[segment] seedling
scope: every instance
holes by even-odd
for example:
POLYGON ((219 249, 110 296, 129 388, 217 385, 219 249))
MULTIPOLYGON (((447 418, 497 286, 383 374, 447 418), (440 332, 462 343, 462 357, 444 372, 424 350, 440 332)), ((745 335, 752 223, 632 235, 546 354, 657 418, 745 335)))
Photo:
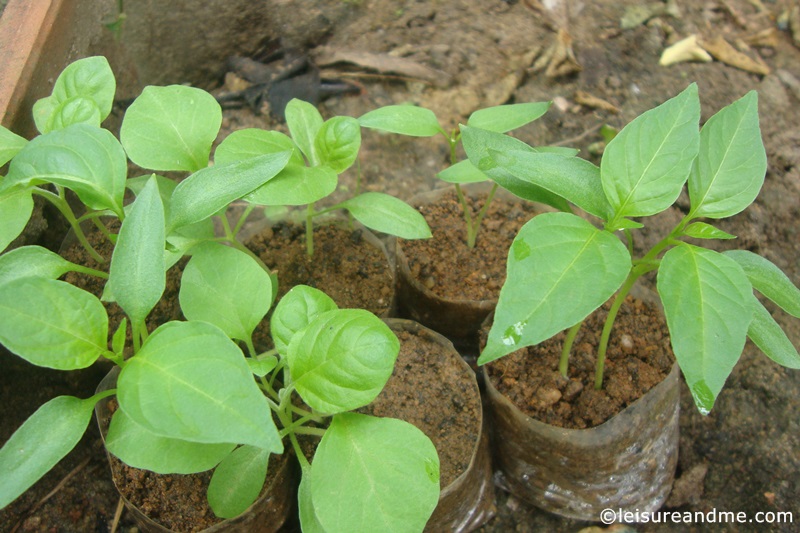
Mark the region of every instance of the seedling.
POLYGON ((264 265, 234 238, 239 225, 214 238, 210 217, 223 215, 228 205, 247 196, 277 176, 293 155, 288 149, 208 167, 210 147, 219 127, 218 105, 208 93, 187 87, 149 87, 130 107, 122 124, 121 143, 98 125, 105 117, 91 95, 108 93, 97 80, 113 80, 105 62, 92 58, 74 63, 58 80, 53 95, 37 105, 37 124, 46 124, 43 134, 28 143, 2 129, 0 152, 11 158, 8 175, 0 181, 0 209, 14 229, 3 232, 5 248, 28 221, 30 194, 39 194, 62 206, 64 188, 73 189, 88 211, 72 223, 112 215, 122 222, 116 236, 99 223, 114 245, 108 274, 71 263, 38 246, 21 247, 0 256, 0 342, 11 352, 38 366, 64 370, 86 368, 103 356, 121 368, 116 387, 85 399, 62 395, 42 405, 0 449, 0 508, 8 505, 48 471, 75 446, 87 428, 95 403, 116 393, 119 406, 111 421, 106 442, 109 451, 131 466, 163 473, 195 473, 215 468, 207 497, 218 517, 234 517, 249 507, 263 487, 270 454, 284 452, 283 440, 290 440, 303 466, 300 506, 303 526, 308 531, 386 530, 388 523, 403 530, 421 530, 436 505, 439 492, 439 461, 430 439, 408 423, 350 412, 373 401, 391 374, 399 348, 398 340, 382 320, 363 310, 339 310, 329 297, 309 287, 296 287, 277 305, 271 323, 276 349, 259 353, 251 336, 272 305, 275 283, 264 265), (179 300, 186 321, 170 321, 149 332, 145 320, 164 293, 165 270, 186 253, 192 254, 183 272, 179 300), (96 296, 57 278, 71 269, 108 279, 103 298, 114 299, 127 316, 110 338, 107 310, 96 296), (155 175, 126 180, 127 157, 144 168, 192 172, 179 184, 155 175), (296 439, 301 434, 322 436, 312 464, 304 458, 296 439), (134 201, 123 206, 123 194, 126 184, 137 194, 134 201), (296 392, 309 409, 299 409, 292 400, 296 392), (131 322, 132 346, 126 346, 127 321, 131 322))
MULTIPOLYGON (((458 161, 458 146, 461 139, 461 133, 457 128, 449 132, 442 127, 434 112, 425 108, 409 105, 390 105, 368 112, 358 119, 361 126, 382 131, 416 137, 434 137, 440 134, 447 140, 450 157, 450 166, 437 174, 438 178, 453 185, 465 219, 468 248, 474 248, 481 223, 499 186, 503 186, 515 194, 520 195, 517 184, 506 182, 494 181, 486 200, 474 219, 471 210, 468 206, 461 186, 465 184, 489 181, 489 177, 467 159, 458 161)), ((492 132, 505 133, 531 123, 545 114, 551 102, 535 102, 496 106, 478 110, 471 114, 467 122, 470 127, 483 129, 492 132)), ((535 196, 537 200, 561 209, 569 209, 561 198, 553 196, 546 191, 540 190, 535 192, 527 191, 527 197, 535 196)), ((540 152, 574 155, 578 152, 569 148, 551 147, 531 148, 519 142, 529 149, 540 152)), ((530 189, 534 186, 525 183, 522 188, 530 189)))
POLYGON ((223 164, 247 159, 260 155, 290 150, 292 154, 289 163, 276 178, 245 198, 251 205, 278 206, 305 206, 306 244, 308 255, 313 256, 313 221, 315 217, 337 210, 344 209, 365 226, 374 230, 408 239, 429 238, 431 234, 426 222, 418 212, 400 200, 387 194, 376 192, 361 193, 345 201, 317 211, 314 204, 332 194, 338 186, 338 176, 349 168, 356 162, 361 142, 360 126, 353 117, 337 116, 324 121, 316 106, 294 98, 287 105, 285 113, 291 137, 279 132, 256 129, 247 129, 234 132, 223 141, 215 152, 215 161, 223 164))
POLYGON ((508 174, 557 194, 603 222, 602 230, 577 215, 563 212, 542 214, 529 221, 519 232, 508 253, 508 277, 502 289, 493 325, 478 364, 485 364, 525 346, 534 345, 569 327, 559 369, 566 376, 570 349, 583 319, 616 293, 603 330, 597 356, 595 387, 601 388, 606 351, 616 315, 626 295, 642 275, 657 270, 657 290, 665 312, 674 353, 700 412, 708 414, 749 338, 770 358, 789 368, 800 368, 800 355, 780 327, 753 293, 754 288, 792 316, 800 317, 800 292, 774 264, 750 251, 734 250, 720 253, 686 241, 688 239, 731 239, 735 237, 699 219, 722 219, 739 213, 754 201, 764 181, 767 161, 758 123, 757 94, 752 92, 717 113, 699 130, 700 108, 696 85, 692 84, 676 97, 634 119, 607 145, 599 168, 585 160, 509 149, 509 141, 471 127, 462 128, 466 150, 473 163, 494 179, 508 174), (673 230, 641 257, 633 259, 633 231, 644 226, 638 219, 664 211, 675 202, 686 183, 692 207, 673 230), (622 231, 625 243, 616 236, 616 231, 622 231))

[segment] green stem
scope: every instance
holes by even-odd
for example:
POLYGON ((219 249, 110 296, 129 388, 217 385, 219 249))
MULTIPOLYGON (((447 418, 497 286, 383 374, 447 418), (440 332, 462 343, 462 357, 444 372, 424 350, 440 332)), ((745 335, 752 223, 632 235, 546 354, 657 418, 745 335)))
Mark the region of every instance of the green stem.
POLYGON ((307 253, 308 257, 312 257, 314 252, 313 235, 313 218, 315 214, 314 209, 312 204, 308 204, 306 211, 306 243, 307 253))
POLYGON ((583 323, 582 321, 570 328, 566 335, 559 364, 559 370, 562 376, 568 377, 568 365, 570 353, 576 337, 583 323))
POLYGON ((242 228, 247 219, 252 212, 255 208, 255 205, 249 203, 238 220, 237 223, 233 229, 231 235, 231 240, 235 240, 237 235, 242 228))
POLYGON ((498 184, 494 182, 486 200, 474 222, 474 226, 471 232, 471 241, 467 242, 470 248, 474 248, 477 239, 477 235, 482 221, 485 216, 498 188, 498 184))
POLYGON ((98 277, 102 279, 108 279, 109 277, 108 273, 73 263, 71 269, 76 272, 81 273, 98 277))
POLYGON ((460 184, 456 183, 455 185, 455 191, 459 202, 461 206, 466 226, 467 239, 467 243, 470 248, 474 248, 476 239, 471 214, 460 184))
POLYGON ((279 431, 279 434, 281 438, 285 437, 288 433, 320 435, 324 434, 324 429, 320 428, 304 427, 304 424, 310 421, 318 421, 310 416, 305 417, 301 417, 279 431))
POLYGON ((101 264, 106 262, 104 258, 94 249, 88 241, 67 201, 63 195, 63 189, 56 187, 60 194, 56 194, 38 187, 34 187, 31 193, 41 196, 51 202, 62 214, 66 218, 79 242, 86 250, 94 260, 101 264))
POLYGON ((293 413, 318 423, 322 421, 323 417, 291 404, 290 408, 293 413))
POLYGON ((142 340, 141 335, 141 331, 143 328, 143 324, 140 322, 135 322, 131 321, 133 348, 134 354, 138 353, 141 347, 142 340))

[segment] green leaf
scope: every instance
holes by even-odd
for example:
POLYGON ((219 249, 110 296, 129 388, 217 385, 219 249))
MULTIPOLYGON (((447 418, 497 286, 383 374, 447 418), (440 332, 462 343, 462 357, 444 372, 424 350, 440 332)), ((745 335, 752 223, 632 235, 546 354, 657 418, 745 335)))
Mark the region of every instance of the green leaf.
POLYGON ((277 357, 273 356, 267 356, 260 358, 247 358, 246 361, 252 373, 258 377, 263 377, 270 373, 274 369, 276 368, 278 361, 277 357))
POLYGON ((274 154, 269 154, 224 165, 215 165, 196 172, 184 180, 175 188, 170 203, 170 217, 168 228, 173 229, 195 223, 212 216, 228 206, 232 202, 243 197, 276 176, 286 165, 291 153, 287 151, 274 154))
POLYGON ((25 277, 0 285, 0 341, 10 351, 35 365, 62 370, 70 370, 88 367, 107 350, 108 318, 102 303, 93 295, 63 281, 37 277, 25 277))
POLYGON ((294 335, 302 330, 313 320, 321 314, 338 308, 335 302, 322 291, 305 285, 298 285, 291 288, 286 295, 282 297, 276 306, 270 320, 270 330, 275 346, 279 353, 285 356, 289 345, 294 335))
MULTIPOLYGON (((498 166, 494 158, 495 153, 504 153, 512 151, 538 151, 523 142, 509 136, 472 127, 461 125, 462 143, 470 162, 479 170, 485 173, 493 181, 505 189, 523 199, 542 203, 566 212, 570 211, 569 204, 562 197, 552 193, 535 184, 519 179, 504 169, 498 166)), ((549 153, 551 149, 537 149, 545 153, 549 153)))
POLYGON ((19 278, 28 277, 42 277, 52 279, 56 279, 73 269, 74 265, 57 254, 40 246, 31 245, 19 247, 0 256, 0 285, 19 278))
MULTIPOLYGON (((22 232, 30 219, 34 205, 30 188, 20 190, 8 193, 0 193, 0 213, 2 213, 2 220, 0 223, 0 252, 6 249, 22 232)), ((2 181, 0 181, 0 188, 2 188, 2 181)))
POLYGON ((286 122, 292 138, 301 151, 306 157, 313 167, 319 163, 318 157, 315 151, 315 139, 319 130, 323 124, 323 119, 316 107, 307 102, 294 98, 287 105, 285 111, 286 122))
POLYGON ((406 239, 422 239, 431 237, 431 233, 427 223, 422 215, 412 207, 401 200, 384 193, 374 192, 367 192, 351 198, 339 205, 348 210, 360 222, 365 226, 371 229, 406 239))
POLYGON ((314 512, 326 531, 390 531, 394 533, 422 531, 438 502, 439 496, 439 459, 433 444, 419 429, 404 421, 387 418, 378 418, 352 413, 335 415, 318 447, 311 467, 310 488, 314 512))
POLYGON ((18 428, 0 450, 0 470, 3 474, 3 481, 0 485, 0 509, 5 507, 23 493, 43 476, 74 448, 85 432, 91 417, 95 401, 94 398, 83 400, 69 396, 59 396, 44 404, 18 428))
POLYGON ((240 349, 217 327, 204 322, 169 322, 156 329, 147 339, 138 353, 126 363, 119 376, 117 394, 120 407, 133 421, 156 435, 194 442, 250 444, 275 453, 282 453, 283 446, 272 418, 267 400, 256 384, 240 349))
POLYGON ((243 198, 247 201, 256 205, 273 206, 306 205, 311 204, 325 197, 334 192, 338 183, 338 175, 333 169, 327 166, 310 167, 294 165, 290 162, 278 175, 248 195, 243 198))
POLYGON ((721 110, 709 119, 700 131, 700 149, 688 181, 688 189, 691 201, 691 213, 693 217, 725 218, 741 212, 755 200, 764 181, 767 167, 767 157, 760 133, 756 91, 750 91, 747 95, 721 110))
POLYGON ((181 309, 188 320, 204 321, 216 325, 229 337, 244 341, 249 341, 254 330, 269 310, 272 299, 272 292, 269 274, 252 258, 243 252, 217 243, 204 243, 192 249, 192 256, 185 268, 182 276, 179 297, 181 309))
POLYGON ((438 173, 437 178, 445 182, 462 184, 469 183, 474 183, 486 181, 489 179, 487 175, 481 171, 468 160, 462 160, 438 173))
POLYGON ((587 212, 604 220, 609 220, 612 210, 603 192, 599 168, 588 161, 574 157, 566 157, 556 154, 522 151, 492 152, 497 165, 519 179, 531 183, 567 200, 587 212))
POLYGON ((721 240, 735 239, 735 236, 704 222, 694 222, 686 227, 683 232, 686 236, 699 239, 723 239, 721 240))
POLYGON ((292 152, 289 162, 290 165, 305 166, 305 161, 301 152, 289 136, 279 132, 253 128, 248 128, 233 132, 224 139, 215 150, 214 160, 216 164, 226 164, 262 155, 287 151, 292 152))
POLYGON ((80 123, 89 118, 84 112, 89 109, 92 115, 89 122, 97 127, 111 113, 116 87, 114 75, 106 58, 101 56, 95 56, 78 60, 67 66, 57 78, 51 95, 36 102, 33 107, 33 115, 38 130, 43 134, 76 123, 80 123), (78 113, 68 108, 78 102, 83 102, 76 105, 83 107, 83 111, 78 113))
POLYGON ((325 530, 319 521, 314 510, 310 487, 311 483, 311 467, 303 467, 302 474, 298 489, 298 511, 301 529, 305 533, 325 533, 325 530))
POLYGON ((318 164, 330 166, 337 174, 343 172, 356 161, 361 143, 361 131, 358 121, 352 117, 338 116, 325 121, 319 129, 314 140, 314 150, 318 158, 318 164))
POLYGON ((0 126, 0 166, 4 165, 14 157, 26 145, 28 141, 24 138, 12 132, 3 126, 0 126))
POLYGON ((0 184, 0 189, 4 190, 16 186, 25 186, 51 183, 72 189, 84 204, 95 210, 111 209, 120 217, 123 212, 123 199, 127 174, 127 161, 121 145, 109 131, 85 124, 76 124, 66 128, 36 137, 27 144, 10 163, 8 175, 0 184))
POLYGON ((486 345, 477 363, 484 364, 526 346, 534 345, 581 321, 614 294, 626 278, 631 268, 631 257, 622 242, 611 233, 599 230, 578 216, 565 213, 545 213, 535 217, 521 228, 509 251, 506 281, 501 290, 493 322, 486 345))
POLYGON ((133 203, 129 214, 122 223, 112 257, 109 272, 109 286, 115 300, 131 319, 133 325, 141 324, 162 296, 166 283, 164 255, 165 251, 165 226, 164 211, 156 180, 153 176, 133 203))
POLYGON ((724 255, 732 259, 741 266, 753 287, 788 313, 796 318, 800 318, 800 291, 778 267, 762 256, 745 250, 732 250, 724 252, 724 255))
POLYGON ((123 355, 126 339, 128 319, 123 317, 112 337, 112 352, 122 359, 123 355))
POLYGON ((501 105, 478 110, 471 114, 467 122, 468 126, 475 127, 494 132, 503 133, 513 130, 534 121, 544 115, 550 107, 552 102, 532 102, 524 103, 501 105))
POLYGON ((698 152, 700 107, 696 84, 693 83, 680 94, 657 107, 642 114, 627 125, 606 147, 601 163, 601 176, 603 188, 617 218, 652 215, 660 212, 671 206, 678 197, 691 169, 693 161, 698 152))
POLYGON ((751 302, 752 294, 751 286, 741 267, 729 257, 707 249, 685 244, 669 250, 664 256, 658 272, 657 287, 664 309, 674 352, 699 411, 705 415, 709 413, 728 376, 741 355, 753 314, 751 302))
POLYGON ((428 109, 411 105, 390 105, 373 110, 359 117, 358 121, 362 127, 416 137, 432 137, 440 133, 447 135, 445 131, 441 128, 434 112, 428 109))
POLYGON ((198 222, 183 226, 173 231, 167 237, 167 246, 165 252, 165 269, 169 269, 175 264, 195 246, 200 243, 215 239, 215 233, 213 219, 207 218, 198 222))
POLYGON ((211 146, 220 128, 222 116, 221 109, 213 96, 200 89, 179 85, 162 87, 147 86, 127 110, 120 129, 120 139, 131 161, 144 168, 160 171, 197 171, 208 166, 211 146))
POLYGON ((226 457, 216 468, 210 482, 208 489, 208 498, 209 504, 215 515, 221 518, 233 518, 244 512, 258 497, 266 479, 270 455, 268 451, 250 446, 243 446, 238 448, 226 457))
POLYGON ((302 330, 292 337, 286 355, 294 384, 299 394, 308 405, 319 412, 332 414, 356 409, 370 403, 380 392, 391 375, 395 360, 399 351, 399 341, 385 323, 368 311, 357 309, 340 309, 323 313, 315 318, 302 330))
POLYGON ((121 410, 117 410, 112 418, 108 433, 105 440, 105 445, 108 451, 130 466, 163 474, 189 474, 206 471, 213 468, 232 452, 236 445, 231 443, 211 444, 191 442, 156 435, 133 421, 121 410))
POLYGON ((748 328, 747 335, 762 352, 775 362, 783 366, 794 369, 800 369, 800 355, 794 346, 780 326, 754 295, 751 301, 753 312, 753 319, 748 328))

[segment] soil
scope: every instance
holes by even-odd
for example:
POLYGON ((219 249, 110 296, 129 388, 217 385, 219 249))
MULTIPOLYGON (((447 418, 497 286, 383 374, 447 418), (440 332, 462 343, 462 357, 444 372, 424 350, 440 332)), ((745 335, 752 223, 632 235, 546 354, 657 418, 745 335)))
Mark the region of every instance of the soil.
POLYGON ((558 369, 565 333, 560 333, 539 345, 519 350, 487 365, 487 379, 492 379, 496 389, 507 397, 528 416, 555 426, 573 429, 583 429, 598 426, 644 395, 668 375, 674 361, 665 319, 659 310, 629 296, 620 308, 609 341, 605 364, 603 389, 598 391, 594 387, 596 357, 601 331, 611 305, 611 300, 586 319, 574 342, 569 365, 568 377, 562 376, 558 369))
MULTIPOLYGON (((620 28, 627 9, 644 5, 636 0, 561 1, 509 0, 435 2, 359 0, 343 2, 320 1, 298 18, 296 2, 275 2, 289 44, 303 48, 323 44, 332 48, 398 56, 443 72, 434 84, 401 74, 337 68, 336 75, 358 81, 364 88, 362 96, 333 97, 319 106, 325 118, 337 114, 357 116, 384 104, 418 103, 434 110, 445 128, 454 127, 476 109, 501 103, 553 100, 555 104, 542 119, 515 132, 516 137, 532 145, 561 144, 581 149, 581 155, 597 163, 603 140, 598 129, 605 124, 620 128, 638 115, 680 92, 690 81, 698 82, 704 120, 752 88, 758 91, 762 134, 768 157, 768 173, 759 198, 745 212, 715 225, 739 237, 733 241, 703 243, 716 249, 745 248, 769 258, 800 287, 800 83, 800 50, 789 26, 778 17, 797 2, 793 0, 716 0, 708 2, 674 2, 681 9, 678 15, 660 14, 630 28, 620 28), (658 60, 665 47, 693 33, 709 39, 720 35, 769 67, 770 74, 754 74, 718 61, 660 66, 658 60), (536 54, 556 43, 559 28, 568 35, 579 71, 570 66, 569 54, 557 54, 563 61, 547 71, 536 69, 536 54)), ((709 416, 700 416, 685 385, 682 390, 679 476, 665 509, 684 512, 743 512, 752 520, 758 512, 791 511, 795 522, 800 518, 800 385, 797 372, 774 364, 749 343, 709 416)), ((0 531, 108 531, 118 500, 92 423, 77 449, 28 492, 0 513, 0 531)), ((342 176, 342 195, 350 194, 358 180, 362 189, 388 192, 408 201, 418 191, 441 187, 434 174, 447 165, 449 152, 444 139, 418 139, 364 132, 359 177, 354 170, 342 176)), ((42 403, 57 394, 91 395, 97 382, 95 369, 69 374, 36 369, 7 354, 1 355, 0 443, 4 441, 42 403)), ((549 515, 498 490, 497 516, 481 529, 484 533, 545 531, 574 532, 590 524, 549 515)), ((685 197, 639 232, 638 255, 663 237, 689 208, 685 197)), ((247 109, 225 111, 225 131, 254 126, 285 131, 285 125, 247 109)), ((712 526, 721 531, 794 531, 797 525, 744 523, 712 526)), ((800 322, 766 304, 796 347, 800 345, 800 322)), ((635 524, 635 531, 704 531, 706 524, 635 524)), ((131 518, 123 512, 120 530, 131 531, 131 518)), ((643 279, 642 285, 652 287, 653 279, 643 279)), ((264 33, 256 20, 252 31, 264 33)))
MULTIPOLYGON (((424 197, 412 199, 410 203, 424 215, 434 235, 430 239, 406 241, 399 241, 407 259, 410 273, 425 287, 440 297, 455 300, 496 300, 505 278, 507 252, 518 231, 536 212, 535 206, 510 195, 505 199, 495 197, 490 203, 478 232, 475 247, 471 248, 467 245, 464 212, 454 190, 446 193, 435 202, 427 203, 424 197)), ((471 193, 467 190, 465 197, 473 222, 484 206, 489 193, 471 193)))

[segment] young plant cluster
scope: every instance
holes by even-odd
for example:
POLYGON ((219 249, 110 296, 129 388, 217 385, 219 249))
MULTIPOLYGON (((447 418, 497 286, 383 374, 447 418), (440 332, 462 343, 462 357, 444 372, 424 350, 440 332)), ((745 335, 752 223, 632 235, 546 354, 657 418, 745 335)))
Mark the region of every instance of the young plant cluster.
MULTIPOLYGON (((439 465, 437 452, 425 434, 404 421, 367 416, 352 412, 372 402, 390 377, 399 348, 398 340, 382 321, 365 310, 339 309, 328 296, 310 287, 296 286, 275 306, 270 324, 275 349, 260 353, 251 335, 273 305, 276 280, 255 255, 235 238, 248 213, 260 205, 307 204, 309 217, 319 214, 309 206, 335 189, 336 176, 355 160, 360 139, 354 119, 335 118, 325 122, 305 104, 293 101, 288 114, 294 139, 271 132, 246 131, 233 135, 217 149, 214 166, 209 166, 210 149, 221 125, 220 105, 206 92, 186 86, 147 87, 126 112, 118 139, 99 125, 111 112, 116 80, 105 59, 96 56, 72 63, 57 80, 52 95, 36 103, 33 112, 40 135, 29 142, 0 127, 0 163, 10 162, 7 175, 0 180, 0 249, 5 249, 27 224, 35 194, 49 201, 65 215, 80 242, 98 262, 105 262, 85 237, 81 223, 93 223, 114 245, 107 273, 72 263, 39 246, 24 246, 0 255, 0 343, 33 365, 62 370, 86 368, 104 356, 120 368, 116 387, 85 399, 62 395, 43 404, 0 449, 0 508, 9 504, 64 457, 84 434, 96 402, 115 394, 118 402, 106 439, 108 450, 129 465, 158 472, 187 474, 215 469, 207 494, 212 510, 220 517, 234 517, 248 508, 264 486, 270 455, 284 453, 284 442, 290 442, 303 468, 299 505, 304 531, 421 530, 438 502, 439 465), (165 291, 165 271, 185 255, 191 256, 182 274, 179 299, 185 321, 169 321, 149 332, 145 320, 165 291), (57 278, 72 270, 106 279, 103 301, 115 301, 127 316, 112 334, 104 304, 94 295, 57 278), (156 174, 127 178, 127 161, 156 172, 179 171, 189 174, 180 183, 156 174), (321 436, 311 463, 302 453, 297 435, 321 436), (225 210, 235 200, 249 203, 242 217, 231 228, 225 210), (85 213, 76 217, 65 196, 71 190, 85 206, 85 213), (120 221, 118 234, 111 233, 100 217, 113 217, 120 221), (214 236, 213 217, 220 219, 224 235, 214 236), (132 346, 125 346, 129 320, 132 346), (127 188, 136 196, 125 204, 127 188)), ((398 221, 414 210, 382 195, 361 195, 341 205, 362 221, 398 221)))
POLYGON ((800 356, 784 332, 754 293, 759 292, 789 314, 800 319, 800 292, 780 269, 765 258, 745 250, 716 251, 694 244, 694 240, 731 239, 735 237, 700 219, 724 219, 743 211, 757 196, 766 174, 766 156, 759 129, 756 92, 751 92, 711 117, 700 130, 700 103, 694 83, 677 96, 631 121, 607 146, 599 167, 579 158, 537 152, 514 139, 469 126, 461 127, 465 149, 471 162, 498 183, 517 179, 563 198, 598 220, 602 228, 569 211, 542 214, 529 221, 517 235, 508 253, 508 276, 500 295, 494 321, 478 363, 485 364, 523 347, 537 344, 568 328, 559 369, 566 376, 571 346, 584 319, 611 297, 615 296, 601 336, 596 362, 595 387, 601 388, 608 340, 619 308, 638 278, 657 270, 657 290, 664 309, 675 356, 701 414, 708 414, 749 338, 772 360, 790 368, 800 368, 800 356), (686 184, 691 207, 676 226, 643 256, 634 259, 633 235, 648 219, 674 205, 686 184))
MULTIPOLYGON (((562 198, 527 182, 510 179, 494 179, 486 200, 474 218, 464 196, 462 185, 489 181, 490 177, 468 159, 458 160, 458 147, 462 137, 461 130, 455 129, 449 132, 440 125, 440 121, 432 110, 412 105, 391 105, 376 109, 365 114, 358 119, 362 127, 414 137, 435 137, 440 134, 447 140, 449 150, 450 166, 438 173, 436 177, 453 185, 465 219, 466 239, 469 248, 475 247, 481 223, 500 185, 521 198, 534 197, 539 201, 560 209, 568 209, 567 204, 562 198)), ((471 114, 466 124, 470 127, 500 134, 504 134, 535 121, 546 113, 550 106, 551 102, 531 102, 496 106, 477 110, 471 114)), ((530 149, 538 153, 559 154, 563 156, 575 156, 578 150, 560 147, 538 147, 530 149)))

